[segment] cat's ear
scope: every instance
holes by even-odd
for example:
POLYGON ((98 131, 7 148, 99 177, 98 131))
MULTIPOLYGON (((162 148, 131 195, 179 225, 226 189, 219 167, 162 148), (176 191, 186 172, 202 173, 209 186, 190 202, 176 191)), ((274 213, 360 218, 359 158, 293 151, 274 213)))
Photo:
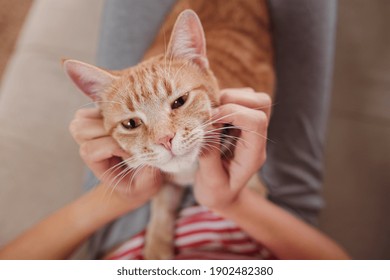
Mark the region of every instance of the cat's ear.
POLYGON ((63 60, 62 63, 65 71, 78 88, 94 101, 98 101, 101 100, 100 94, 103 93, 106 88, 112 84, 114 80, 118 79, 118 77, 102 69, 86 63, 80 61, 67 59, 69 60, 63 60))
POLYGON ((180 58, 191 61, 197 64, 202 68, 208 68, 209 66, 208 60, 206 56, 206 44, 204 32, 199 18, 193 10, 187 9, 182 12, 177 19, 172 32, 167 52, 167 58, 173 57, 180 58))

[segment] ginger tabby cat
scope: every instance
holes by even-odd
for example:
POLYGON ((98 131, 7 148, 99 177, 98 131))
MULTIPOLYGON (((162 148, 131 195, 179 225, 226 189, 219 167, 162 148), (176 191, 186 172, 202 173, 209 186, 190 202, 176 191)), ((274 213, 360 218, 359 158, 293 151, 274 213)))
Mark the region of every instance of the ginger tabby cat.
POLYGON ((144 254, 146 259, 169 259, 173 257, 173 243, 176 212, 180 204, 184 186, 192 184, 197 166, 197 158, 202 149, 207 149, 215 140, 209 135, 216 131, 210 120, 212 108, 219 106, 219 88, 236 87, 250 87, 258 91, 266 92, 272 96, 275 82, 273 64, 273 57, 268 10, 265 0, 182 0, 177 2, 166 19, 155 41, 146 53, 143 61, 138 65, 119 71, 109 71, 75 60, 67 60, 63 62, 65 70, 76 85, 98 105, 103 116, 105 129, 131 157, 114 168, 123 168, 117 180, 121 180, 129 170, 140 169, 148 165, 159 168, 165 175, 165 182, 159 193, 152 201, 152 213, 148 228, 144 254), (165 34, 172 34, 167 47, 165 40, 165 34))

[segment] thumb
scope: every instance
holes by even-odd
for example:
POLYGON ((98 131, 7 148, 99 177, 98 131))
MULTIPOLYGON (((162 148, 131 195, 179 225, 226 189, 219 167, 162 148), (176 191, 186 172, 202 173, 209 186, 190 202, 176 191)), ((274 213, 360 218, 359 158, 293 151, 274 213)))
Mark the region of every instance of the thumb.
POLYGON ((137 182, 139 186, 151 186, 149 185, 155 186, 159 186, 161 183, 161 179, 160 172, 159 170, 149 166, 145 166, 147 167, 143 167, 137 176, 138 180, 137 182))
POLYGON ((200 157, 199 158, 199 170, 202 175, 206 176, 210 176, 211 178, 215 177, 219 178, 221 176, 226 176, 226 173, 222 163, 221 156, 220 148, 220 144, 215 143, 218 141, 211 141, 214 143, 208 143, 207 147, 203 149, 203 150, 200 157))

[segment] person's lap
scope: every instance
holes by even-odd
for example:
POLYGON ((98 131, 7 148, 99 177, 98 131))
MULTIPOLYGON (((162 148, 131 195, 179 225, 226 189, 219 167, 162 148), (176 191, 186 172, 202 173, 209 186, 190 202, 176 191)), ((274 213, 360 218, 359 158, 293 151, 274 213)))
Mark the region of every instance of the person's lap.
MULTIPOLYGON (((323 148, 330 93, 336 10, 336 1, 321 1, 301 0, 292 2, 287 0, 274 0, 269 2, 275 47, 277 86, 276 98, 269 129, 269 137, 272 141, 267 144, 267 161, 259 173, 268 188, 269 199, 310 223, 316 223, 316 218, 323 204, 321 195, 322 177, 323 148)), ((99 66, 110 69, 122 69, 138 63, 156 35, 161 23, 175 0, 107 0, 103 14, 101 34, 97 59, 99 66)), ((144 229, 149 218, 149 205, 145 205, 114 222, 96 233, 90 241, 90 253, 94 258, 144 229)), ((86 184, 87 188, 93 187, 97 181, 90 172, 86 184)))

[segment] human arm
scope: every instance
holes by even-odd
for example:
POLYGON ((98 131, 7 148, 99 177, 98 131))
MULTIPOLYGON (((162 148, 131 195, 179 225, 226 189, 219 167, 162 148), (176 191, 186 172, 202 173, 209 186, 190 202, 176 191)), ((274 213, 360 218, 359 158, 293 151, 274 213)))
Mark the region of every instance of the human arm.
POLYGON ((256 240, 265 246, 280 259, 349 259, 348 255, 341 247, 328 237, 314 227, 300 220, 282 208, 250 189, 244 188, 240 193, 235 202, 223 209, 217 211, 223 216, 236 222, 242 229, 256 240))
POLYGON ((240 138, 237 143, 233 160, 228 163, 222 161, 218 149, 212 149, 204 153, 200 160, 200 165, 195 186, 195 195, 198 201, 226 218, 231 219, 253 238, 264 245, 279 258, 284 259, 343 259, 348 257, 344 250, 328 237, 313 227, 303 222, 253 191, 244 187, 249 179, 262 165, 265 159, 265 144, 269 111, 262 111, 270 106, 270 99, 260 98, 264 94, 235 89, 235 91, 229 90, 222 94, 221 104, 214 117, 217 122, 229 123, 242 129, 240 138), (252 102, 245 101, 252 98, 252 102), (228 94, 228 98, 224 95, 228 94))
POLYGON ((156 170, 149 168, 142 169, 135 175, 130 169, 128 175, 124 176, 125 167, 121 163, 121 157, 126 158, 126 154, 110 136, 106 135, 99 110, 95 108, 79 109, 70 126, 71 133, 80 146, 80 154, 88 166, 101 181, 102 183, 78 199, 49 216, 0 250, 0 259, 61 259, 68 258, 75 249, 87 238, 99 228, 122 215, 139 207, 148 201, 158 190, 160 186, 160 176, 156 170), (119 180, 122 176, 124 180, 119 180))
POLYGON ((93 233, 102 226, 108 223, 118 217, 142 205, 143 201, 131 201, 114 192, 111 196, 107 194, 107 187, 100 185, 89 192, 49 216, 37 224, 0 250, 0 259, 64 259, 69 258, 74 251, 93 233))

